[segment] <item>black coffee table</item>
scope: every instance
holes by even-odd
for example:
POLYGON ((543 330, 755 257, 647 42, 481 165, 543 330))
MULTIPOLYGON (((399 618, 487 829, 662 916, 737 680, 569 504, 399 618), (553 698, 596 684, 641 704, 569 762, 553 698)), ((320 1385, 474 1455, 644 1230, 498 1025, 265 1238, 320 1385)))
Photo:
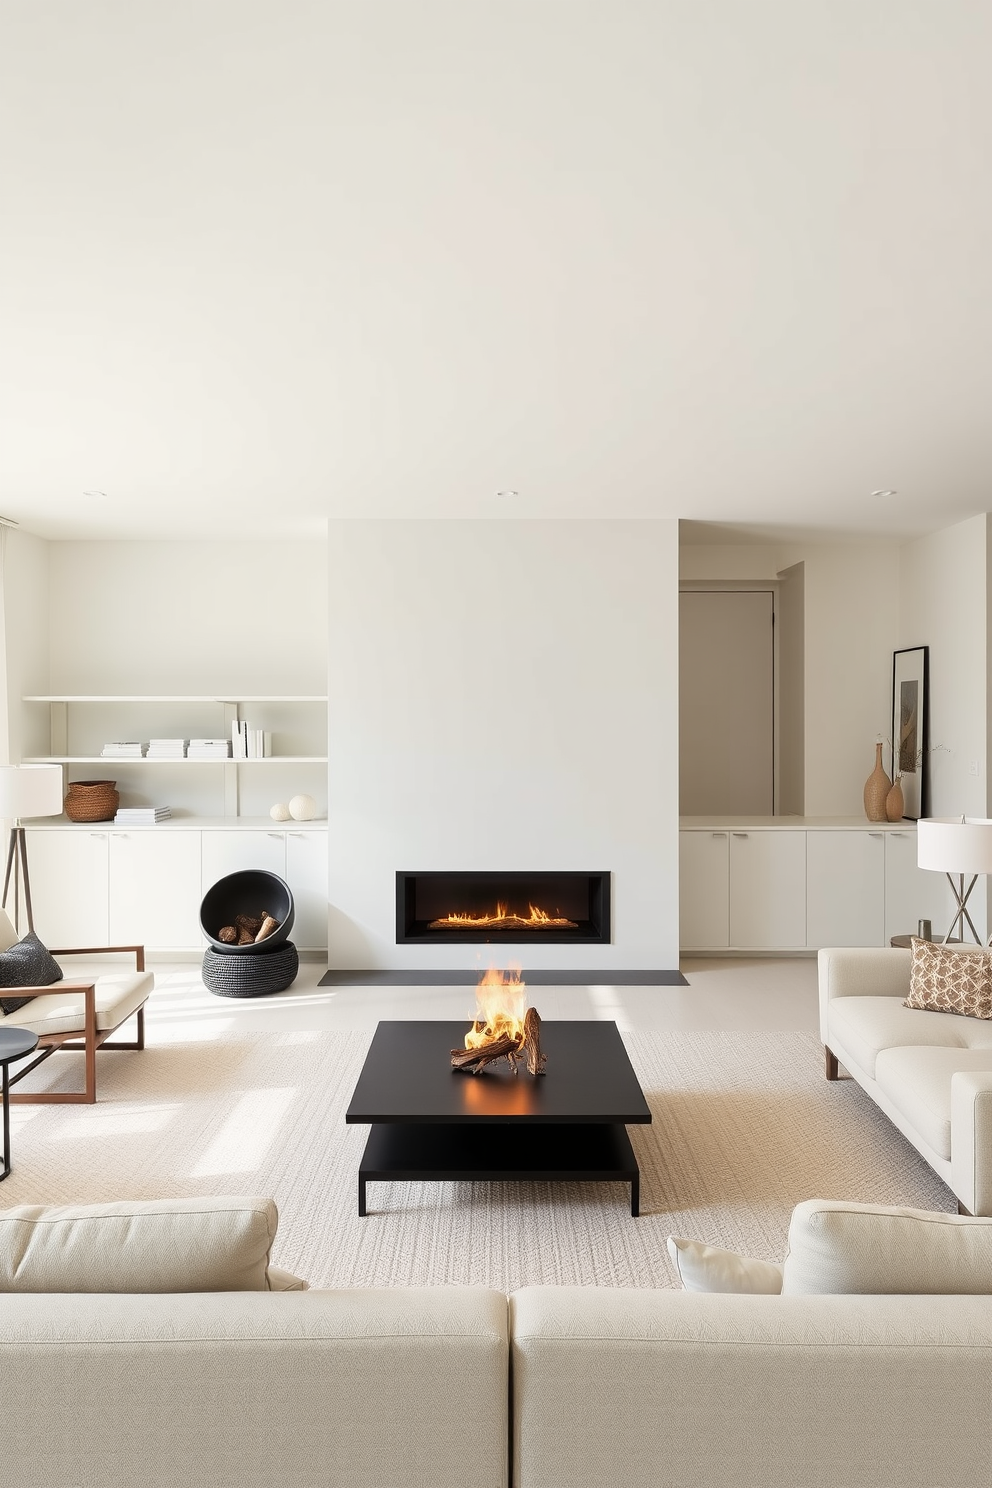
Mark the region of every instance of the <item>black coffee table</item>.
POLYGON ((38 1043, 38 1036, 29 1030, 14 1026, 0 1029, 0 1065, 2 1072, 3 1159, 0 1168, 0 1181, 6 1178, 11 1171, 10 1148, 9 1077, 9 1063, 34 1051, 38 1043))
POLYGON ((639 1171, 625 1125, 650 1123, 651 1115, 615 1023, 598 1021, 543 1022, 541 1032, 542 1047, 547 1056, 547 1074, 534 1078, 522 1066, 515 1076, 503 1061, 474 1076, 450 1068, 450 1050, 462 1046, 468 1022, 380 1021, 344 1120, 372 1126, 358 1174, 358 1215, 366 1216, 366 1186, 369 1180, 477 1181, 571 1180, 630 1183, 632 1216, 639 1214, 639 1171))

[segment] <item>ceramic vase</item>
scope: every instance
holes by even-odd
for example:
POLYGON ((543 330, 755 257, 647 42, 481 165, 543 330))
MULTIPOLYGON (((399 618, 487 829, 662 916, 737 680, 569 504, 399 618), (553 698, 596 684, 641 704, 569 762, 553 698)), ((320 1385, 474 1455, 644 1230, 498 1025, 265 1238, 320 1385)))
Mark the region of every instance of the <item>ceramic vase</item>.
POLYGON ((886 810, 886 801, 892 786, 892 782, 882 766, 883 743, 879 740, 876 744, 876 754, 875 767, 865 784, 863 797, 865 813, 870 822, 884 822, 889 819, 886 810))
POLYGON ((903 819, 905 803, 901 782, 901 776, 897 775, 885 799, 886 819, 891 822, 897 822, 903 819))

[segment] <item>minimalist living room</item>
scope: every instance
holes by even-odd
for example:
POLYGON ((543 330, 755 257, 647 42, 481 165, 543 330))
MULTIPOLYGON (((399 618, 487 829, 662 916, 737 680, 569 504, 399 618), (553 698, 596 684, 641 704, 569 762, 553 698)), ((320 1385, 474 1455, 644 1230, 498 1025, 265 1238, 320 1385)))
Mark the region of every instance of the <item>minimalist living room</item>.
POLYGON ((4 1140, 0 1219, 0 1339, 17 1482, 571 1488, 583 1485, 949 1485, 992 1466, 980 1419, 992 1365, 992 1020, 989 640, 992 630, 985 160, 992 23, 973 6, 575 3, 147 4, 50 3, 0 19, 11 171, 0 480, 0 810, 7 853, 0 931, 4 1140), (106 1433, 106 1370, 129 1380, 141 1410, 106 1433))

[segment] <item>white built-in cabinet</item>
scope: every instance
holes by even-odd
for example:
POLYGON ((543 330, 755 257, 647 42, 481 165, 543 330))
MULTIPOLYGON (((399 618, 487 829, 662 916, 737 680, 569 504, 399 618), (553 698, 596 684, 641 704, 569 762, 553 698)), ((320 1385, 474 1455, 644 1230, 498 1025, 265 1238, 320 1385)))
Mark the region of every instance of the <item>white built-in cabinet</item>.
POLYGON ((171 823, 132 831, 106 824, 28 827, 28 848, 35 929, 46 945, 63 947, 142 943, 151 951, 202 950, 204 944, 199 925, 199 908, 204 892, 219 878, 244 868, 264 868, 284 878, 293 893, 296 910, 292 938, 300 950, 324 951, 327 945, 327 838, 324 824, 267 830, 171 823))
POLYGON ((950 891, 945 877, 917 868, 915 823, 876 825, 863 822, 800 818, 702 822, 685 818, 680 834, 680 943, 683 951, 804 951, 829 945, 885 946, 893 935, 915 932, 919 919, 930 918, 936 935, 946 929, 953 915, 950 891))

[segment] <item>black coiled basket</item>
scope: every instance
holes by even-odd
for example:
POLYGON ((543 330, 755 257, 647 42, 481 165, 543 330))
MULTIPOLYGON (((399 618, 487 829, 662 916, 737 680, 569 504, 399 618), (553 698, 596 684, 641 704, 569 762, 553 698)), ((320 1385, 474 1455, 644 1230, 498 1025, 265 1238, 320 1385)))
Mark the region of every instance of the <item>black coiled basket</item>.
POLYGON ((255 953, 247 956, 232 956, 221 954, 209 947, 203 955, 202 980, 209 991, 222 996, 242 998, 261 996, 280 992, 292 984, 299 970, 299 956, 293 941, 289 941, 266 952, 264 942, 255 948, 255 953))
POLYGON ((224 956, 240 957, 257 955, 261 951, 270 952, 287 941, 295 919, 295 906, 292 893, 287 883, 269 870, 239 870, 222 878, 209 888, 201 903, 200 912, 201 930, 213 950, 224 956), (233 924, 237 914, 257 917, 265 913, 278 921, 278 928, 262 942, 240 946, 220 941, 217 937, 220 928, 233 924))

